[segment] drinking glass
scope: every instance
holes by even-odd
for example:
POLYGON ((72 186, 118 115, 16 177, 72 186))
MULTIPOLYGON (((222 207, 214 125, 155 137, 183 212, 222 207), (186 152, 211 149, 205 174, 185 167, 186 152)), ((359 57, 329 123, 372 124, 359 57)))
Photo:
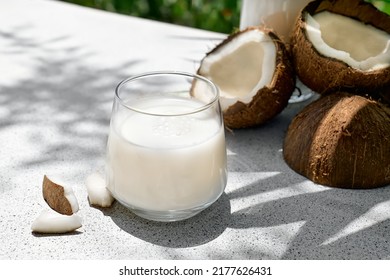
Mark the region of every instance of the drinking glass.
POLYGON ((111 118, 109 135, 107 145, 106 174, 108 188, 115 199, 141 217, 151 220, 168 222, 186 219, 195 215, 209 206, 218 199, 225 189, 227 178, 227 160, 222 112, 220 108, 218 87, 209 80, 199 75, 184 72, 164 71, 162 72, 151 72, 131 77, 120 82, 116 89, 111 118))

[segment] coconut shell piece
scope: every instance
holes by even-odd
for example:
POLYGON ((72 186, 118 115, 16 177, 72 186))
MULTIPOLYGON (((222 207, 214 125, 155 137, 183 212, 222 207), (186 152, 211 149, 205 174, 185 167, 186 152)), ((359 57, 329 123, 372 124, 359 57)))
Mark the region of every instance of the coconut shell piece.
POLYGON ((379 102, 370 100, 361 96, 344 93, 335 93, 320 98, 307 106, 293 119, 288 129, 284 142, 283 152, 286 163, 294 170, 316 183, 333 187, 348 188, 372 188, 384 186, 390 184, 390 109, 379 102))
MULTIPOLYGON (((275 60, 275 69, 270 83, 262 88, 258 89, 249 102, 238 101, 227 108, 222 108, 223 112, 225 126, 232 129, 249 127, 261 125, 278 115, 287 105, 290 98, 295 88, 295 75, 289 54, 284 44, 273 31, 262 27, 250 27, 231 35, 208 53, 202 61, 197 73, 215 82, 211 76, 203 70, 202 65, 209 55, 219 51, 228 45, 246 32, 257 30, 265 34, 270 40, 274 43, 276 51, 275 60)), ((235 72, 230 74, 239 76, 242 70, 240 67, 236 67, 235 72)), ((245 79, 242 79, 242 86, 245 87, 245 79)), ((215 83, 220 87, 222 85, 215 83)), ((259 64, 263 63, 259 60, 259 64)), ((247 68, 250 66, 244 66, 247 68)))
POLYGON ((45 175, 44 176, 42 188, 43 194, 44 199, 51 208, 61 214, 66 215, 71 215, 78 211, 78 203, 76 198, 73 193, 73 191, 70 187, 61 185, 54 182, 45 175))
POLYGON ((390 105, 390 67, 368 71, 364 71, 351 67, 343 61, 321 55, 315 48, 307 37, 305 30, 306 24, 304 15, 307 13, 314 15, 323 11, 326 11, 356 19, 366 24, 371 25, 390 34, 390 16, 376 9, 373 5, 362 0, 316 0, 308 4, 302 11, 296 22, 296 25, 291 40, 291 49, 295 70, 300 80, 310 88, 320 94, 326 94, 338 91, 350 92, 370 97, 390 105))

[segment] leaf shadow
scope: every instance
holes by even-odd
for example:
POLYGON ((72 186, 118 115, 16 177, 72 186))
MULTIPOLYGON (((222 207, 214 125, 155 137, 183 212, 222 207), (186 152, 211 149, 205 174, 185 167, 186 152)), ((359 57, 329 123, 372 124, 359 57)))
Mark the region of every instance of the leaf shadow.
MULTIPOLYGON (((295 235, 291 235, 288 244, 284 253, 280 255, 274 254, 272 258, 293 259, 384 259, 389 257, 390 247, 390 234, 388 230, 390 215, 385 212, 377 214, 386 216, 380 220, 370 219, 369 226, 365 226, 366 214, 382 204, 389 205, 390 199, 390 187, 385 187, 365 190, 332 188, 314 184, 288 167, 283 158, 282 151, 284 135, 292 118, 302 109, 301 105, 296 104, 286 109, 281 115, 257 131, 237 131, 228 141, 232 154, 230 169, 239 173, 252 172, 276 172, 272 177, 262 178, 232 189, 226 193, 232 204, 234 200, 250 197, 256 197, 258 201, 242 207, 231 214, 229 228, 242 229, 248 229, 252 228, 265 229, 283 226, 294 223, 304 222, 295 235), (355 231, 340 236, 351 224, 356 227, 355 231), (260 162, 263 158, 268 159, 267 163, 260 162)), ((250 255, 266 256, 264 251, 258 249, 250 255)))
MULTIPOLYGON (((292 236, 283 255, 271 255, 275 258, 292 259, 355 259, 390 258, 389 219, 385 220, 329 243, 325 242, 376 205, 390 200, 390 188, 363 191, 331 189, 324 187, 322 191, 304 193, 261 202, 251 202, 237 210, 232 210, 237 200, 263 195, 288 188, 292 189, 307 180, 294 172, 284 163, 281 150, 284 134, 291 119, 306 103, 291 105, 277 117, 262 127, 236 131, 227 135, 227 146, 229 150, 229 173, 236 174, 276 172, 272 177, 242 182, 239 178, 228 186, 225 192, 216 203, 193 218, 177 223, 164 223, 150 222, 140 218, 117 202, 109 209, 100 209, 120 228, 129 234, 154 245, 171 248, 184 248, 198 246, 209 243, 225 233, 226 229, 264 229, 300 221, 305 222, 296 235, 292 236)), ((39 156, 24 159, 17 164, 16 169, 36 168, 60 161, 73 162, 75 158, 88 162, 98 161, 104 152, 106 133, 114 88, 118 81, 130 73, 141 62, 135 57, 115 67, 105 68, 94 67, 85 63, 85 59, 93 55, 76 46, 53 50, 51 44, 69 40, 69 38, 61 36, 44 41, 31 38, 23 34, 24 26, 12 31, 0 31, 0 36, 7 42, 2 51, 8 55, 18 55, 26 51, 40 50, 34 57, 34 74, 11 85, 1 85, 0 90, 0 106, 2 110, 0 130, 27 125, 36 129, 34 133, 29 133, 27 141, 39 150, 39 156), (90 130, 77 126, 82 122, 88 122, 90 130), (42 131, 38 128, 51 126, 54 131, 42 131), (97 145, 90 145, 99 139, 97 145)), ((250 258, 267 256, 260 243, 249 253, 242 249, 239 256, 250 258)), ((230 251, 228 243, 222 254, 210 251, 210 257, 229 257, 230 251)), ((313 184, 312 188, 322 188, 313 184)))
POLYGON ((103 213, 111 218, 116 225, 126 232, 145 241, 156 245, 173 248, 184 248, 198 246, 210 242, 222 234, 226 228, 228 224, 230 213, 230 203, 226 194, 222 194, 220 198, 212 205, 208 208, 204 210, 199 214, 186 220, 175 222, 159 222, 151 221, 138 217, 125 207, 118 203, 108 210, 102 209, 103 213))

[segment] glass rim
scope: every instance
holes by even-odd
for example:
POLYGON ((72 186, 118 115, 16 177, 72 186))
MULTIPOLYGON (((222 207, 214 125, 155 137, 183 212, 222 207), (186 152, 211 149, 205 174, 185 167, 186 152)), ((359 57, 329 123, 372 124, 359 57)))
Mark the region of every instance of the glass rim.
POLYGON ((188 115, 203 111, 207 109, 217 102, 218 102, 219 98, 219 88, 210 80, 200 75, 182 71, 153 71, 149 72, 146 72, 131 76, 122 80, 115 88, 115 99, 123 106, 132 111, 143 114, 147 115, 158 116, 179 116, 188 115), (150 76, 162 76, 164 75, 171 75, 187 77, 200 80, 207 83, 214 91, 214 97, 210 101, 203 105, 198 108, 181 113, 176 113, 172 114, 166 113, 165 114, 159 113, 154 113, 139 109, 125 103, 123 99, 121 98, 119 93, 121 88, 131 81, 150 76))

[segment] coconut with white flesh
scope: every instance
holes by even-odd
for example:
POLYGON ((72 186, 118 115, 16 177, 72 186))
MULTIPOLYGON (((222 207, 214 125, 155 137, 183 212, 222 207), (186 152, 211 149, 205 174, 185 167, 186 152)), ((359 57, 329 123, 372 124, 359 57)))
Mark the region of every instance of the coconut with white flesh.
POLYGON ((67 215, 71 215, 75 213, 79 210, 78 202, 76 197, 71 186, 66 181, 62 176, 58 175, 51 175, 50 178, 46 175, 44 175, 42 190, 44 199, 51 208, 61 214, 67 215))
POLYGON ((38 233, 58 233, 56 234, 62 233, 66 233, 74 231, 82 226, 82 221, 81 217, 76 214, 68 215, 63 215, 51 209, 44 209, 40 214, 33 222, 31 228, 32 231, 38 233))
POLYGON ((381 101, 390 104, 390 16, 378 10, 371 4, 361 0, 318 0, 310 3, 303 9, 297 21, 294 33, 291 42, 294 66, 299 79, 311 89, 321 94, 326 94, 338 91, 344 91, 367 96, 381 101))
POLYGON ((259 27, 251 27, 231 35, 206 55, 201 62, 198 73, 214 82, 220 89, 220 102, 224 117, 225 125, 230 128, 241 128, 263 124, 281 112, 287 105, 290 97, 295 87, 295 75, 285 47, 281 40, 272 31, 259 27))
POLYGON ((115 199, 113 197, 107 188, 105 179, 98 172, 94 172, 88 176, 85 183, 86 185, 88 196, 89 201, 91 205, 93 205, 103 207, 110 207, 115 199))
POLYGON ((308 13, 305 14, 305 20, 307 24, 306 33, 308 38, 319 53, 324 56, 334 58, 344 62, 353 68, 365 71, 370 71, 382 69, 390 66, 390 34, 376 28, 370 25, 366 25, 359 21, 351 18, 326 11, 324 11, 312 16, 308 13))

